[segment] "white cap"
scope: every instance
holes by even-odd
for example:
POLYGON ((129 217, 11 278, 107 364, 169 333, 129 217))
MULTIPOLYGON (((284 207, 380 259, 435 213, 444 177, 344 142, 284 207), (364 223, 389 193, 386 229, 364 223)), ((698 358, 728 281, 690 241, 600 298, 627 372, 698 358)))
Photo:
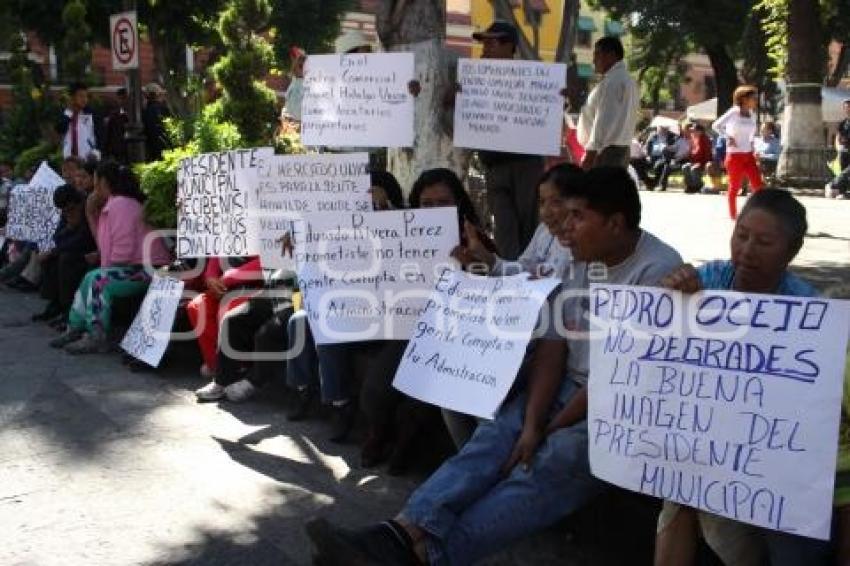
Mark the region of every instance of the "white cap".
POLYGON ((347 30, 337 38, 335 43, 336 53, 343 54, 364 46, 372 47, 372 43, 361 30, 347 30))

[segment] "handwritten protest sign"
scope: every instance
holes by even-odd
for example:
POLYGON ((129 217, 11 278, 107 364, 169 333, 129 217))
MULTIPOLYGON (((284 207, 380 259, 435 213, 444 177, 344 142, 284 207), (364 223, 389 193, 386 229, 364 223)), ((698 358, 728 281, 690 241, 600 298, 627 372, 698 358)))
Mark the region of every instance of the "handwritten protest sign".
POLYGON ((559 155, 561 151, 564 98, 560 93, 566 83, 566 65, 523 61, 503 61, 487 59, 461 59, 458 64, 458 81, 462 88, 456 99, 454 123, 454 145, 460 147, 538 155, 559 155))
POLYGON ((39 251, 46 251, 54 248, 53 235, 59 224, 61 215, 59 210, 53 205, 53 194, 57 188, 65 183, 63 179, 51 169, 47 162, 42 162, 35 174, 27 185, 18 185, 13 188, 10 197, 6 236, 13 239, 34 242, 38 245, 39 251))
POLYGON ((413 100, 408 91, 408 82, 414 78, 414 57, 412 53, 378 53, 374 54, 312 55, 306 60, 302 111, 301 134, 304 145, 311 146, 406 147, 413 146, 413 100))
POLYGON ((141 307, 134 320, 121 342, 121 347, 129 354, 153 367, 158 366, 168 345, 175 316, 182 294, 185 282, 168 277, 161 277, 155 274, 146 294, 141 307))
POLYGON ((755 525, 819 539, 829 538, 843 376, 850 310, 844 301, 709 291, 691 296, 657 289, 593 285, 590 292, 591 325, 596 333, 591 343, 588 423, 591 467, 594 475, 617 485, 755 525))
POLYGON ((309 321, 316 343, 322 344, 380 339, 408 339, 433 288, 438 266, 455 265, 448 255, 459 242, 457 211, 452 208, 440 208, 347 214, 321 213, 295 224, 294 239, 299 288, 303 294, 309 321))
POLYGON ((492 418, 509 391, 520 367, 542 304, 559 281, 553 278, 529 281, 527 274, 505 277, 476 277, 457 270, 444 269, 436 281, 433 293, 426 303, 423 314, 417 322, 393 383, 394 387, 412 397, 446 408, 484 418, 492 418))
POLYGON ((281 254, 280 238, 286 232, 290 232, 292 222, 307 215, 324 212, 336 212, 343 213, 366 212, 371 210, 370 182, 368 154, 364 153, 344 154, 290 155, 272 157, 266 166, 248 174, 256 174, 257 188, 256 199, 251 212, 257 216, 257 229, 258 247, 264 268, 294 269, 294 264, 281 254))
POLYGON ((252 249, 257 242, 250 235, 255 233, 254 220, 249 214, 249 194, 255 187, 256 179, 248 173, 262 167, 273 154, 273 148, 253 148, 198 155, 182 160, 178 172, 178 206, 177 253, 179 258, 204 257, 238 257, 256 254, 258 250, 252 249))

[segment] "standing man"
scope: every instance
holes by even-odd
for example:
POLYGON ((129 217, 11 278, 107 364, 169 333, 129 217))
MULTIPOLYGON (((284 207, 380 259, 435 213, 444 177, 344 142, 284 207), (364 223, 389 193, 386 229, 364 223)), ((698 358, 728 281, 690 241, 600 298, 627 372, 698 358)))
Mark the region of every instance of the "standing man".
POLYGON ((580 114, 578 129, 579 142, 587 149, 581 166, 586 170, 594 167, 611 166, 627 168, 629 164, 629 146, 635 130, 639 105, 639 91, 636 83, 629 74, 624 61, 624 48, 619 39, 609 35, 598 40, 594 45, 593 60, 595 71, 603 75, 602 80, 591 92, 580 114))
POLYGON ((146 158, 147 162, 157 161, 162 158, 162 153, 169 145, 167 134, 163 120, 171 116, 170 111, 163 101, 166 92, 158 83, 150 83, 142 89, 146 99, 146 104, 141 116, 145 134, 146 152, 146 158))
MULTIPOLYGON (((494 217, 495 224, 494 229, 495 241, 501 258, 515 260, 529 243, 538 225, 536 184, 544 171, 544 160, 541 156, 493 151, 478 151, 479 158, 484 168, 488 204, 494 217)), ((483 45, 482 59, 514 59, 518 43, 518 30, 507 22, 495 21, 485 31, 472 34, 474 39, 483 45)))
POLYGON ((88 107, 88 91, 86 86, 81 83, 74 83, 68 86, 68 105, 56 127, 56 131, 62 136, 63 157, 77 157, 85 160, 91 157, 98 160, 100 156, 96 134, 97 126, 93 112, 88 107))
POLYGON ((117 105, 109 114, 106 121, 105 133, 103 147, 103 152, 105 157, 114 159, 122 163, 128 163, 128 151, 126 137, 126 127, 129 121, 128 108, 128 97, 126 88, 122 87, 116 91, 117 105))

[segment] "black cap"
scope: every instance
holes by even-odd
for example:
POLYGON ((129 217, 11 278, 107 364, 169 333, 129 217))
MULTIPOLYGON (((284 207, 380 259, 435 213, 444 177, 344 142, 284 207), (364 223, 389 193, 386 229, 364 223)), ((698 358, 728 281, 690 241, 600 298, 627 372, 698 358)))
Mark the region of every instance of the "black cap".
POLYGON ((513 25, 507 22, 497 20, 492 23, 485 31, 473 33, 472 38, 477 41, 482 41, 489 38, 494 38, 517 45, 518 43, 518 31, 513 25))

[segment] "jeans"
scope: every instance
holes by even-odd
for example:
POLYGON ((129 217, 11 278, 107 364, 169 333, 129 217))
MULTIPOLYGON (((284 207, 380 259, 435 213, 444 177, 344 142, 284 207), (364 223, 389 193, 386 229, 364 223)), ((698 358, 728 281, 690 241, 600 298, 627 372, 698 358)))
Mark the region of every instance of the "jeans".
MULTIPOLYGON (((527 396, 521 395, 501 408, 495 420, 480 424, 471 439, 458 454, 448 460, 413 493, 401 514, 405 519, 426 531, 431 536, 426 539, 430 564, 461 565, 471 564, 519 539, 554 523, 575 511, 604 490, 606 484, 591 475, 588 458, 588 438, 586 421, 556 431, 542 440, 528 471, 517 465, 506 478, 501 472, 501 466, 507 461, 522 430, 527 396)), ((572 397, 580 388, 574 382, 567 395, 572 397)), ((556 401, 553 412, 560 408, 556 401)))
POLYGON ((286 372, 286 382, 289 387, 298 390, 315 385, 319 370, 319 361, 313 337, 308 324, 306 310, 296 311, 288 320, 288 349, 291 351, 299 345, 295 342, 300 339, 303 343, 299 350, 293 352, 294 356, 288 362, 286 372))
POLYGON ((699 192, 702 188, 704 184, 703 179, 703 175, 705 168, 702 164, 687 163, 682 166, 682 170, 684 178, 685 188, 685 192, 688 193, 699 192))

